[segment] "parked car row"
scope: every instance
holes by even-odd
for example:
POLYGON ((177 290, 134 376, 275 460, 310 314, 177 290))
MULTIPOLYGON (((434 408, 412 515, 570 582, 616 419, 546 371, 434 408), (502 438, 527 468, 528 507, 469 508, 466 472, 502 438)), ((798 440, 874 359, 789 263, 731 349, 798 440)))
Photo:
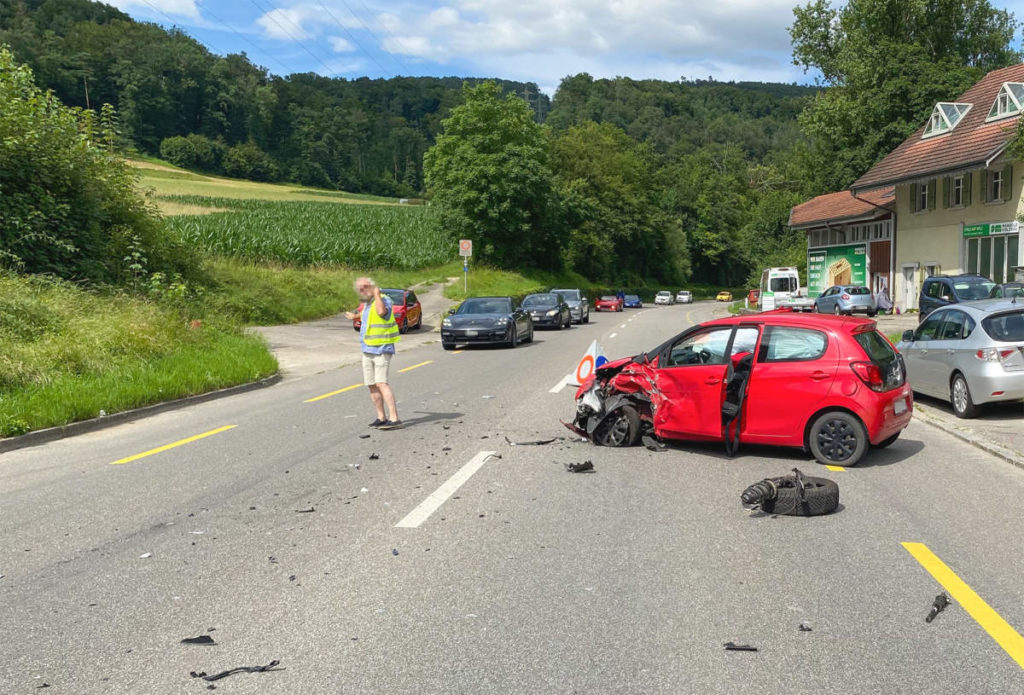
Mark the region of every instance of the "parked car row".
POLYGON ((482 297, 466 299, 452 312, 442 320, 441 339, 443 350, 453 350, 459 344, 498 344, 514 347, 521 343, 533 342, 535 330, 539 328, 548 328, 559 330, 570 328, 573 323, 582 324, 589 323, 589 307, 586 297, 580 289, 555 289, 548 292, 529 294, 518 307, 512 297, 482 297))

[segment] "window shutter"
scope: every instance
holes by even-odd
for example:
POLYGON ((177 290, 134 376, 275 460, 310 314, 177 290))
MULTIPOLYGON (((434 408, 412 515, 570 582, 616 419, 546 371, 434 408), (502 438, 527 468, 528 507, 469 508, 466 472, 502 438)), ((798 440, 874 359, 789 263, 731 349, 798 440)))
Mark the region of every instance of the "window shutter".
POLYGON ((1012 199, 1013 193, 1013 168, 1012 164, 1008 164, 1003 168, 1002 177, 1002 188, 1001 199, 1007 201, 1012 199))
POLYGON ((989 202, 989 184, 988 177, 989 173, 988 170, 981 170, 981 200, 984 204, 989 202))
POLYGON ((945 177, 942 179, 943 183, 943 208, 949 208, 952 203, 951 199, 952 177, 945 177))
POLYGON ((930 179, 927 184, 927 200, 928 210, 935 210, 935 200, 937 185, 937 179, 930 179))
POLYGON ((973 172, 968 172, 963 177, 962 200, 963 207, 967 207, 971 205, 971 198, 972 184, 974 175, 973 172))
POLYGON ((910 186, 911 205, 910 207, 912 212, 919 212, 919 192, 918 188, 919 184, 913 183, 910 186))

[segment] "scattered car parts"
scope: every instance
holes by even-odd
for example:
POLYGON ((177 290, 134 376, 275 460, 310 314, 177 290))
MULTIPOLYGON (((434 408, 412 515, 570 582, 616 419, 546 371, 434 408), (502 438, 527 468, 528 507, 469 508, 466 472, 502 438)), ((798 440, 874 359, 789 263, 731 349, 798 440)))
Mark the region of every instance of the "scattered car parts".
POLYGON ((931 623, 939 613, 943 611, 949 605, 950 601, 948 597, 944 594, 939 594, 935 599, 928 615, 925 619, 926 623, 931 623))
POLYGON ((254 673, 281 670, 276 668, 281 663, 277 660, 274 660, 263 666, 257 666, 239 667, 228 670, 212 675, 208 675, 204 672, 190 672, 191 677, 196 678, 201 678, 206 681, 216 681, 229 676, 239 673, 254 673))
POLYGON ((575 473, 591 472, 595 470, 592 461, 588 460, 578 463, 565 464, 565 467, 568 472, 575 473))
POLYGON ((723 645, 726 650, 733 651, 740 651, 757 652, 759 648, 749 645, 741 644, 737 644, 730 641, 725 643, 723 645))
POLYGON ((832 513, 839 505, 839 487, 833 480, 806 476, 794 467, 792 475, 765 479, 748 487, 741 495, 741 502, 746 509, 765 513, 798 516, 812 516, 832 513))

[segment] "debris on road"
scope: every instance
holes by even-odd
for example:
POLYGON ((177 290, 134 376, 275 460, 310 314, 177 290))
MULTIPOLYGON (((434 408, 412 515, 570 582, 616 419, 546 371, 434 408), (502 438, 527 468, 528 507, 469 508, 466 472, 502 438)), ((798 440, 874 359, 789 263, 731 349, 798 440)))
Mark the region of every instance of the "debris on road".
POLYGON ((944 610, 949 605, 950 601, 948 597, 944 594, 939 594, 935 599, 928 615, 925 619, 926 623, 931 623, 938 614, 944 610))
POLYGON ((194 678, 201 678, 206 681, 216 681, 237 673, 254 673, 284 670, 276 668, 280 662, 276 659, 264 666, 257 666, 239 667, 228 670, 212 675, 208 675, 204 672, 190 672, 190 676, 194 678))
POLYGON ((369 434, 360 434, 359 437, 361 439, 369 439, 371 435, 369 434))
POLYGON ((580 463, 565 464, 565 467, 568 472, 574 473, 593 472, 595 469, 591 460, 587 460, 580 463))
POLYGON ((397 549, 393 549, 392 552, 393 556, 397 556, 399 555, 399 551, 397 549))
POLYGON ((813 630, 809 623, 801 622, 798 627, 800 632, 809 632, 813 631, 813 630))
POLYGON ((152 552, 148 552, 140 555, 140 559, 147 559, 152 557, 152 552))
POLYGON ((208 635, 201 635, 193 638, 185 638, 181 640, 181 644, 198 645, 217 645, 213 638, 208 635))
POLYGON ((370 460, 379 460, 380 456, 376 453, 371 453, 368 458, 370 460))
POLYGON ((642 437, 642 444, 649 450, 657 452, 664 452, 668 450, 667 445, 649 434, 644 434, 642 437))
POLYGON ((838 507, 839 499, 839 487, 833 480, 806 476, 795 467, 792 475, 765 479, 748 487, 741 495, 742 506, 749 511, 761 511, 767 514, 803 516, 821 515, 830 513, 838 507))
POLYGON ((749 645, 737 644, 730 641, 725 643, 723 645, 726 650, 733 651, 742 651, 757 652, 759 648, 749 645))
POLYGON ((272 564, 277 564, 278 560, 273 556, 268 556, 268 561, 272 564))
POLYGON ((493 399, 497 397, 493 395, 492 395, 484 395, 483 394, 482 399, 493 399))
POLYGON ((294 510, 296 514, 297 513, 312 513, 316 511, 314 506, 309 507, 311 508, 305 509, 300 509, 294 510))
POLYGON ((564 440, 564 437, 555 437, 550 439, 515 442, 511 441, 506 435, 503 439, 511 446, 538 446, 547 445, 559 441, 564 440))

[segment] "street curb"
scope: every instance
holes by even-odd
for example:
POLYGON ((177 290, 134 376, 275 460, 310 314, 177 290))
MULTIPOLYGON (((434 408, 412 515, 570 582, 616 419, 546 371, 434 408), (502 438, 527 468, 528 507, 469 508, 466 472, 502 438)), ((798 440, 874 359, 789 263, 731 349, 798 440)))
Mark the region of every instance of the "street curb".
POLYGON ((930 426, 941 430, 979 449, 997 457, 1019 468, 1024 469, 1024 457, 1014 451, 1001 446, 974 434, 963 431, 935 416, 928 414, 926 406, 915 404, 917 418, 930 426))
POLYGON ((271 376, 257 381, 164 402, 81 421, 72 422, 65 425, 35 431, 15 437, 0 439, 0 454, 87 433, 172 410, 272 386, 280 382, 284 378, 280 371, 271 376))

